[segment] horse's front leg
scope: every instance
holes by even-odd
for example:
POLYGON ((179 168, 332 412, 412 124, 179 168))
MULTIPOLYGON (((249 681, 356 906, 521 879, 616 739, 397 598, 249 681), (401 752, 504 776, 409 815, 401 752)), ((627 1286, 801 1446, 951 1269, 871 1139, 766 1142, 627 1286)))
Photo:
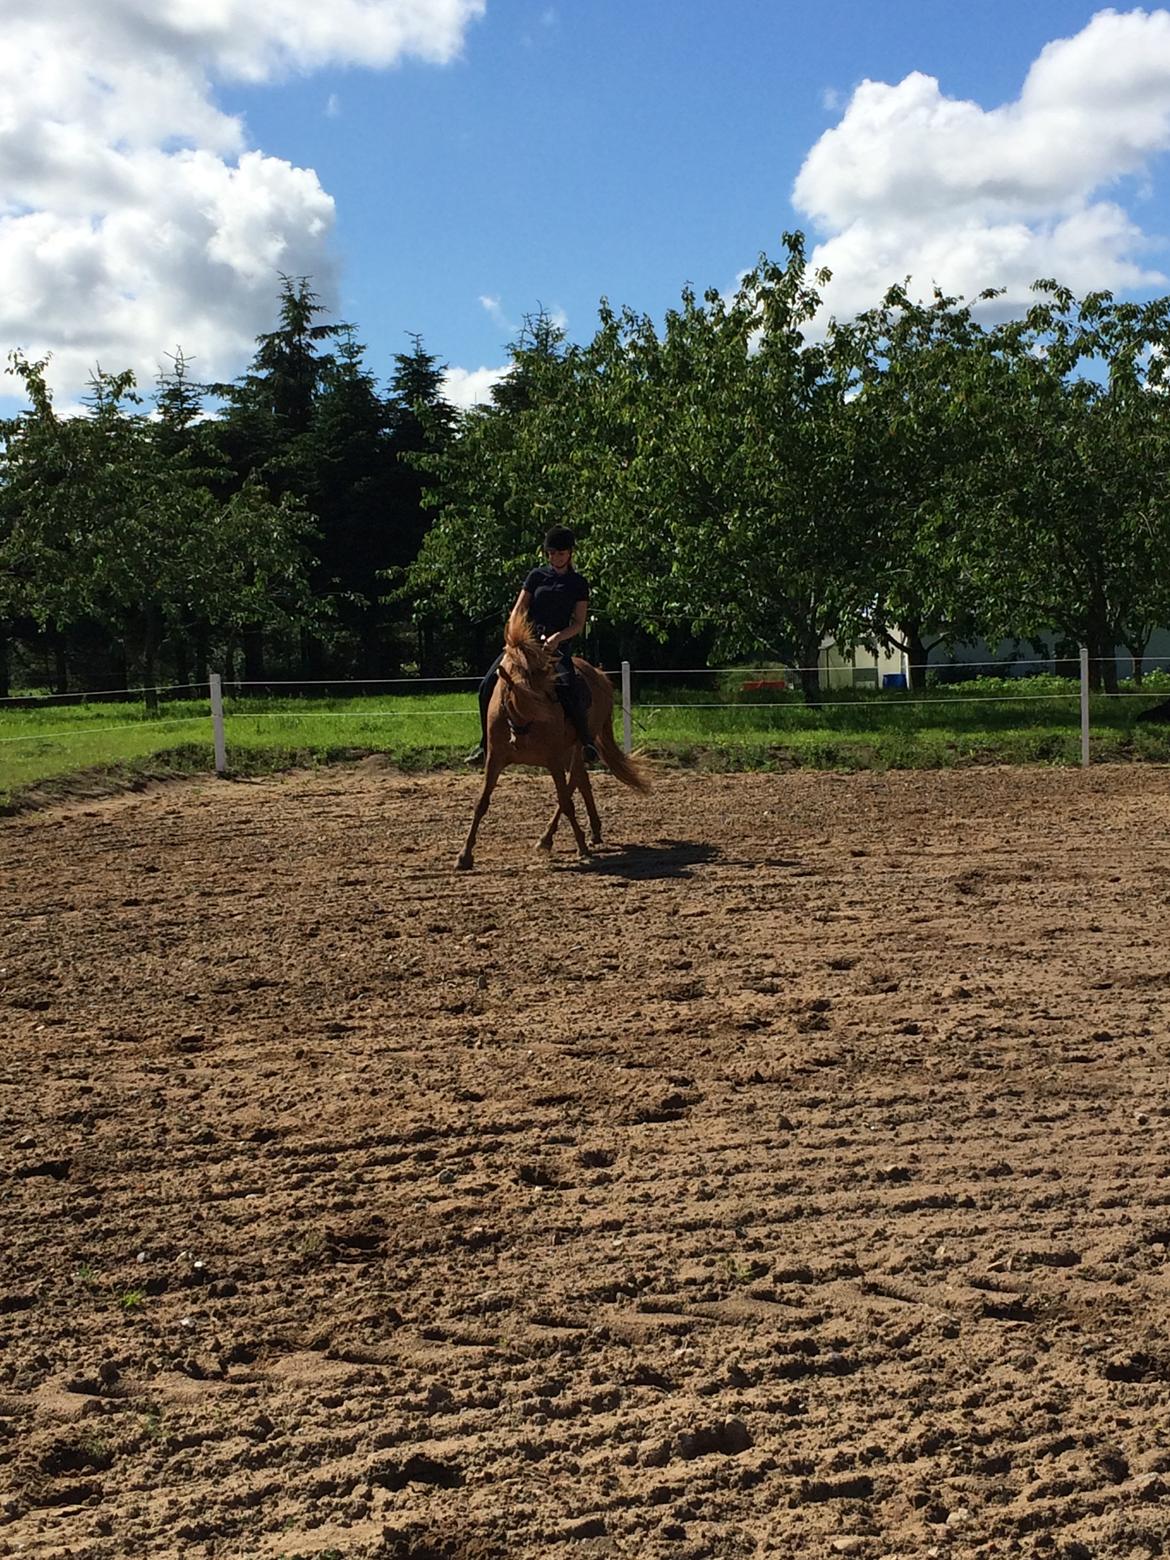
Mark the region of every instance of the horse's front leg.
POLYGON ((551 852, 557 825, 561 816, 561 808, 558 804, 544 832, 537 843, 537 849, 546 852, 551 852))
MULTIPOLYGON (((557 826, 562 813, 562 809, 558 801, 558 805, 554 812, 544 833, 538 841, 537 848, 543 851, 551 851, 557 826)), ((569 792, 570 796, 577 783, 577 766, 574 762, 570 775, 569 792)))
MULTIPOLYGON (((590 836, 593 844, 600 844, 602 840, 602 826, 581 748, 574 747, 572 765, 569 776, 570 795, 575 790, 579 790, 583 798, 590 825, 590 836)), ((558 822, 562 814, 559 805, 537 845, 540 850, 551 851, 558 822)))
POLYGON ((549 769, 556 787, 558 799, 558 813, 554 816, 549 833, 554 828, 559 815, 563 814, 568 820, 573 831, 580 857, 587 859, 591 854, 577 818, 572 798, 573 786, 562 768, 554 764, 550 764, 549 769))
POLYGON ((457 869, 470 870, 473 865, 473 851, 480 824, 488 809, 492 792, 505 765, 496 755, 489 740, 489 746, 482 789, 475 808, 471 825, 462 850, 456 861, 457 869))

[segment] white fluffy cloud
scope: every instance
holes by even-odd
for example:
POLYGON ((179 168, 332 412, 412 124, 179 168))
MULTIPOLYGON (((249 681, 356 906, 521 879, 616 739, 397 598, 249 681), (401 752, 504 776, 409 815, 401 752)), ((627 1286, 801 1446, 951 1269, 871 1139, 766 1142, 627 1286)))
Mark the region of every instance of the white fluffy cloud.
POLYGON ((511 370, 509 364, 498 368, 484 367, 474 370, 456 367, 448 369, 443 378, 442 389, 445 398, 454 406, 462 410, 468 410, 476 405, 486 403, 494 386, 506 377, 511 370))
POLYGON ((452 59, 485 0, 171 0, 56 0, 38 10, 23 0, 0 0, 0 347, 54 355, 49 377, 59 391, 75 394, 97 361, 111 370, 131 366, 149 386, 164 352, 178 344, 196 360, 200 378, 234 374, 257 332, 269 325, 277 273, 312 274, 319 289, 328 289, 333 203, 313 171, 249 148, 245 125, 216 107, 212 91, 216 80, 263 81, 332 64, 382 67, 408 56, 437 64, 452 59))
POLYGON ((1167 278, 1146 262, 1156 246, 1120 200, 1141 191, 1121 182, 1144 174, 1154 158, 1170 146, 1170 11, 1099 12, 1076 36, 1048 43, 1032 66, 1017 100, 993 109, 945 97, 935 79, 916 72, 894 86, 868 80, 856 89, 838 125, 824 134, 809 153, 794 185, 793 202, 824 236, 811 259, 834 272, 826 303, 841 316, 876 303, 889 285, 911 275, 916 292, 926 294, 935 285, 967 297, 986 287, 1004 287, 1012 304, 1024 300, 1034 279, 1051 275, 1078 291, 1102 287, 1120 290, 1162 286, 1167 278))

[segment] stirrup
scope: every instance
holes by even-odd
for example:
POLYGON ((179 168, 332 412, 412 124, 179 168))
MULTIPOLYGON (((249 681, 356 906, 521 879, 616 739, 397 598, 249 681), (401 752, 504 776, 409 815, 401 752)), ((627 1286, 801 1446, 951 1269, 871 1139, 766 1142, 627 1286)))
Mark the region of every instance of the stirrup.
POLYGON ((584 760, 588 763, 595 763, 600 761, 600 755, 598 750, 592 742, 585 742, 582 747, 584 760))

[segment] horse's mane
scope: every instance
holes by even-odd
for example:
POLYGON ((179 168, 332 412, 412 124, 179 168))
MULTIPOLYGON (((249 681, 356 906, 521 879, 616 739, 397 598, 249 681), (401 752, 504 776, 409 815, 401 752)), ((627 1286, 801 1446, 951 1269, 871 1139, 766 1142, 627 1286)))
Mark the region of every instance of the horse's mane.
POLYGON ((505 631, 505 653, 513 667, 519 662, 529 682, 534 684, 545 679, 551 675, 553 668, 551 655, 538 638, 530 618, 524 612, 513 612, 509 617, 505 631))

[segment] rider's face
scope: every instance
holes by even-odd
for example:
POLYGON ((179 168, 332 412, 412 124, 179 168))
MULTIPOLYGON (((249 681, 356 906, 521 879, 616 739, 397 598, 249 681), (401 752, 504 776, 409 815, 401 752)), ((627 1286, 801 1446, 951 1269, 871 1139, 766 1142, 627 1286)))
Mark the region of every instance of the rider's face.
POLYGON ((570 565, 572 554, 572 550, 568 548, 549 548, 547 554, 550 564, 557 572, 564 572, 570 565))

